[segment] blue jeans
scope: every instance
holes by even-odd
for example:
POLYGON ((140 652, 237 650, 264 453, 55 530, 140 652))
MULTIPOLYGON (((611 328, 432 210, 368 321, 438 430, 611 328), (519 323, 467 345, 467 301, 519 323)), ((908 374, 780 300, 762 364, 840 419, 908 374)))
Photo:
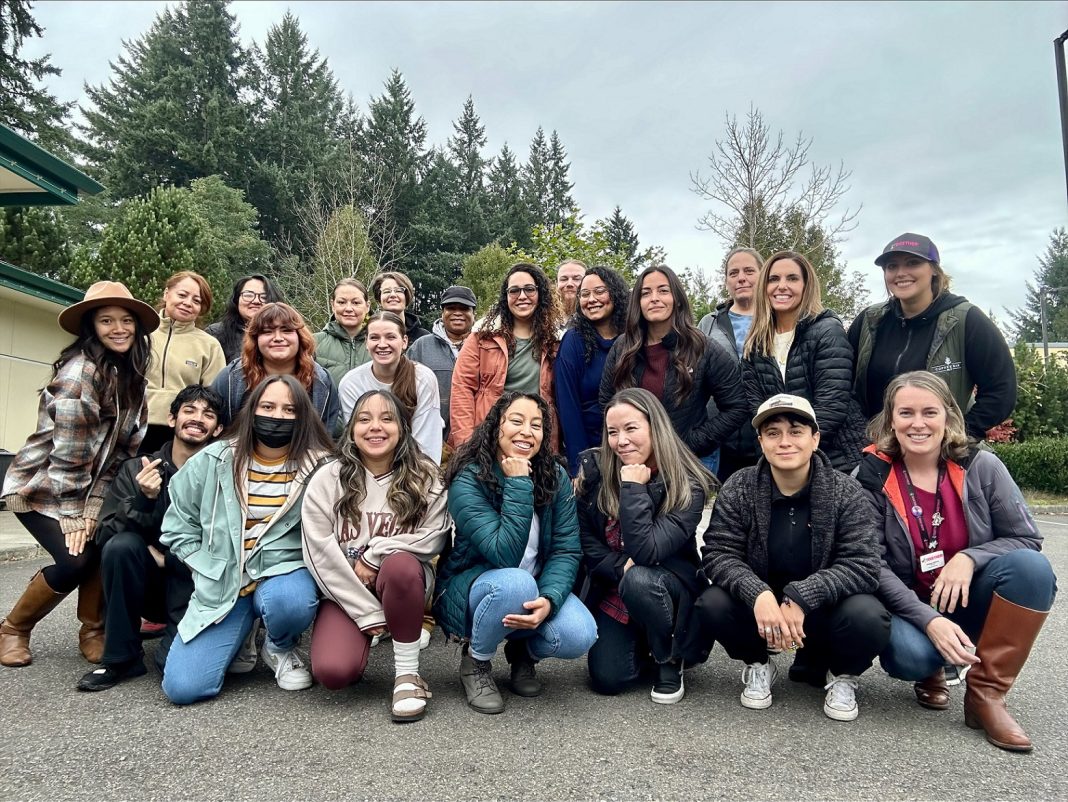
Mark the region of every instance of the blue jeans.
MULTIPOLYGON (((977 642, 995 593, 1011 603, 1037 611, 1049 611, 1056 593, 1056 580, 1048 560, 1039 552, 1027 549, 1018 549, 991 560, 985 567, 974 574, 969 589, 968 607, 960 607, 945 616, 959 625, 973 642, 977 642)), ((944 666, 945 659, 924 632, 897 615, 892 615, 890 641, 880 656, 881 667, 893 678, 916 682, 930 676, 944 666)))
POLYGON ((472 585, 469 595, 469 617, 470 655, 477 660, 491 660, 499 644, 507 638, 527 639, 529 653, 535 661, 550 657, 574 659, 584 655, 597 639, 597 627, 590 612, 578 598, 569 593, 563 605, 552 618, 546 620, 535 630, 521 630, 505 627, 501 620, 508 614, 528 614, 523 604, 539 597, 536 579, 524 570, 518 568, 488 569, 472 585))
POLYGON ((163 691, 171 702, 182 705, 212 698, 220 693, 227 668, 234 659, 257 617, 262 619, 268 643, 277 651, 288 651, 297 645, 303 632, 312 624, 318 607, 318 590, 307 569, 301 568, 289 573, 262 579, 251 594, 238 598, 233 608, 222 620, 208 627, 187 643, 180 635, 176 637, 167 658, 162 685, 163 691))
POLYGON ((718 473, 720 462, 720 449, 716 449, 714 452, 704 457, 700 458, 701 463, 714 475, 718 475, 718 473))

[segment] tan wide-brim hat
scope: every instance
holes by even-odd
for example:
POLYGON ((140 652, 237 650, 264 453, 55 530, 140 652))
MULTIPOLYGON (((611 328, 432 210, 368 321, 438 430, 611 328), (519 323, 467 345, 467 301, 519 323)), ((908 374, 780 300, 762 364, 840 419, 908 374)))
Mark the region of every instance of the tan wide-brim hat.
POLYGON ((63 310, 58 317, 60 327, 71 334, 80 335, 82 319, 86 313, 101 307, 112 306, 119 306, 129 311, 139 319, 146 332, 150 333, 160 326, 160 318, 156 311, 148 304, 134 298, 125 285, 119 282, 99 281, 90 286, 86 292, 83 300, 63 310))

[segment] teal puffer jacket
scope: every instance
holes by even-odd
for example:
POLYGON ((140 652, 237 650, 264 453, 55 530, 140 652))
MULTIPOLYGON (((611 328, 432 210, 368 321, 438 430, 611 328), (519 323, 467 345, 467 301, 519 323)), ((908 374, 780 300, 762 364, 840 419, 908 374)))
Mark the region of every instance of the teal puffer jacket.
POLYGON ((371 360, 365 344, 366 326, 356 336, 350 338, 345 329, 332 317, 320 332, 313 334, 316 344, 315 361, 328 371, 337 387, 342 378, 354 368, 371 360))
POLYGON ((571 482, 564 467, 557 466, 558 489, 550 505, 535 511, 533 485, 530 477, 505 477, 498 466, 493 466, 499 489, 495 490, 476 476, 476 465, 467 466, 453 481, 448 490, 448 507, 455 523, 455 541, 452 551, 438 575, 438 594, 433 608, 439 623, 448 636, 463 639, 467 638, 468 602, 471 586, 485 570, 519 567, 527 544, 533 515, 538 513, 540 526, 537 581, 539 593, 551 602, 550 618, 558 612, 574 585, 581 557, 581 551, 576 508, 571 482))

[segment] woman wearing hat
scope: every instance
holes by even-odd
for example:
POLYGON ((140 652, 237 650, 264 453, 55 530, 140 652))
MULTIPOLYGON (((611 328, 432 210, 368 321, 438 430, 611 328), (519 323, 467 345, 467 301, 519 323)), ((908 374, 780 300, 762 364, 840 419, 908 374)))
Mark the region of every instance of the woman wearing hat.
POLYGON ((191 384, 209 385, 226 364, 224 354, 218 340, 196 326, 197 320, 210 311, 213 297, 210 285, 201 275, 191 271, 180 271, 166 281, 160 313, 160 327, 150 337, 152 355, 148 375, 148 430, 141 445, 141 454, 152 454, 173 437, 173 429, 168 424, 171 403, 182 389, 191 384))
POLYGON ((29 641, 33 627, 75 589, 79 589, 77 615, 82 624, 79 634, 80 649, 88 661, 99 664, 103 651, 103 597, 99 569, 99 551, 92 541, 102 502, 121 462, 135 455, 145 432, 147 413, 145 376, 150 356, 148 336, 161 322, 151 306, 135 299, 122 283, 103 281, 91 285, 83 300, 60 313, 59 326, 78 338, 58 355, 50 382, 40 395, 38 430, 30 436, 8 470, 0 497, 55 562, 37 573, 0 626, 0 665, 23 666, 31 664, 29 641))
POLYGON ((949 292, 950 282, 940 263, 939 251, 929 237, 907 232, 889 242, 875 262, 883 269, 884 281, 890 297, 886 302, 871 306, 855 319, 847 333, 855 354, 854 394, 868 419, 882 411, 884 390, 896 375, 915 370, 928 370, 946 381, 958 405, 964 411, 967 434, 977 440, 983 439, 987 430, 1003 422, 1011 414, 1016 402, 1017 386, 1015 368, 1010 351, 1001 333, 985 314, 962 297, 949 292))

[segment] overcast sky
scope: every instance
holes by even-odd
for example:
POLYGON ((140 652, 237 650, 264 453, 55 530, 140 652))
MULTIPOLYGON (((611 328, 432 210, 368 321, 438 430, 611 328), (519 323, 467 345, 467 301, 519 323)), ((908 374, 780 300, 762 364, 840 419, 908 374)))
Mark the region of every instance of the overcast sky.
MULTIPOLYGON (((689 172, 704 167, 727 114, 743 116, 754 103, 775 129, 812 136, 816 163, 841 162, 854 173, 846 204, 863 206, 857 228, 841 246, 850 268, 864 272, 875 300, 886 296, 874 258, 888 241, 907 230, 927 235, 937 243, 957 291, 1006 320, 1002 308, 1019 306, 1052 230, 1068 221, 1052 40, 1068 27, 1066 2, 958 3, 444 3, 236 2, 233 6, 244 42, 261 41, 289 7, 362 111, 395 67, 403 72, 434 144, 443 144, 469 93, 487 130, 489 157, 506 141, 524 160, 535 128, 557 129, 570 155, 575 198, 590 224, 619 205, 635 225, 643 245, 664 245, 671 265, 717 272, 725 247, 713 234, 696 230, 695 221, 709 206, 690 191, 689 172)), ((36 52, 48 51, 64 74, 49 85, 61 99, 82 99, 82 82, 105 82, 125 40, 141 36, 165 2, 36 2, 33 13, 47 32, 36 52)))

